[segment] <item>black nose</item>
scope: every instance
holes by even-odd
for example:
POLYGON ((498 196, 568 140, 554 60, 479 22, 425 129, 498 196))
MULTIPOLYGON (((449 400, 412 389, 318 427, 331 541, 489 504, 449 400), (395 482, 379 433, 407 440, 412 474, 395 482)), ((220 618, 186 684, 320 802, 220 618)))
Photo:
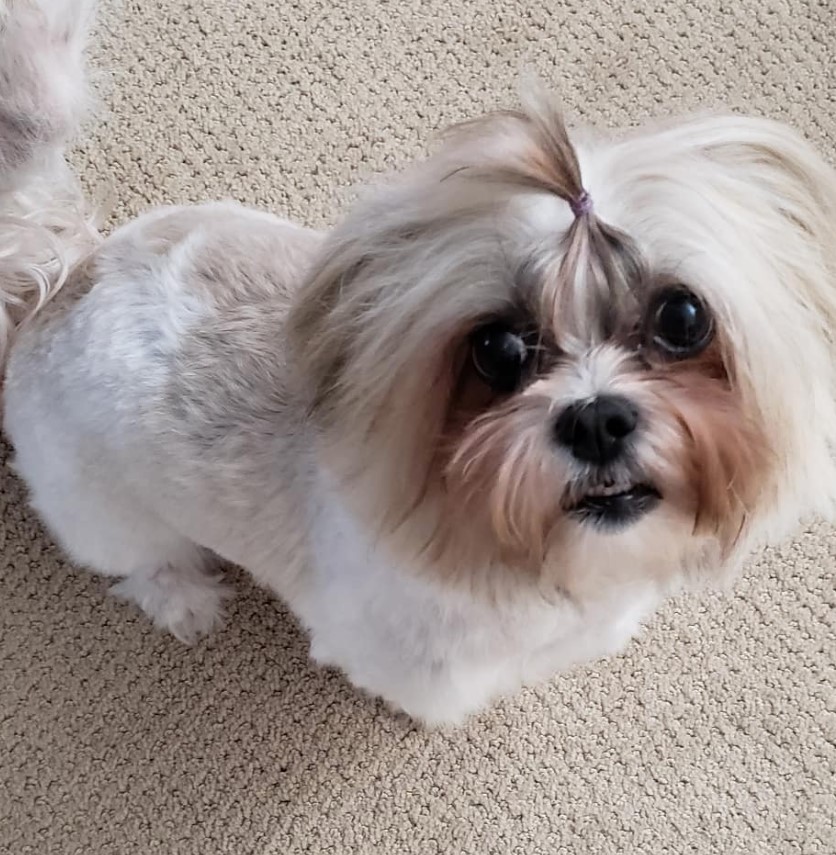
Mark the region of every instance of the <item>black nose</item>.
POLYGON ((569 405, 559 416, 555 425, 555 434, 558 442, 569 450, 579 460, 600 465, 611 462, 623 452, 625 441, 636 428, 638 421, 638 411, 626 398, 606 395, 569 405))

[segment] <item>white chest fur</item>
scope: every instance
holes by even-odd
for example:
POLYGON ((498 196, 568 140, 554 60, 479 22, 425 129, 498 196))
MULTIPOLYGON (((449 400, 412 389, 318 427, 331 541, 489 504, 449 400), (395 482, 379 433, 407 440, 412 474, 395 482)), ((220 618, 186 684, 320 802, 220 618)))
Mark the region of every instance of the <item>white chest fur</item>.
POLYGON ((320 483, 312 502, 311 550, 313 561, 310 575, 292 604, 312 634, 311 653, 317 662, 342 668, 352 682, 429 724, 456 723, 500 694, 513 691, 528 682, 544 679, 579 662, 609 654, 619 649, 635 633, 642 617, 654 606, 656 597, 649 588, 621 590, 617 596, 579 607, 563 599, 551 602, 533 593, 518 596, 513 603, 489 603, 408 568, 395 566, 362 528, 338 495, 320 483))

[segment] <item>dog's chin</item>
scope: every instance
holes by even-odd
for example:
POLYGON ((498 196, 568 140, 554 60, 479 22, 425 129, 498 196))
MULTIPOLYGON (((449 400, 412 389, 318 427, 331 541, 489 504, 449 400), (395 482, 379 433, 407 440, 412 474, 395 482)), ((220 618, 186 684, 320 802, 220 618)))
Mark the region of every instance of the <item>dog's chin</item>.
POLYGON ((651 482, 638 479, 602 483, 592 486, 585 486, 580 490, 576 488, 568 490, 563 505, 564 512, 577 523, 607 532, 617 532, 635 524, 652 512, 662 500, 662 496, 658 488, 651 482))

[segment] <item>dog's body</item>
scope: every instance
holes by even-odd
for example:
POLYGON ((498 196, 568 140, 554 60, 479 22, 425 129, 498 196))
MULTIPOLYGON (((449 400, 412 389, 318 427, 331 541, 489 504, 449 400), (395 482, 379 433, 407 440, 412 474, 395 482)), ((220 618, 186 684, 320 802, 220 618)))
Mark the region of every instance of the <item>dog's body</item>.
POLYGON ((213 627, 226 594, 212 564, 217 556, 239 564, 287 601, 309 630, 315 659, 344 669, 350 680, 427 723, 455 722, 501 693, 623 646, 660 599, 687 583, 729 575, 752 548, 786 534, 807 514, 832 511, 836 489, 836 181, 831 170, 793 132, 769 122, 732 117, 693 119, 618 138, 570 139, 550 99, 535 92, 521 113, 500 114, 462 129, 433 156, 359 202, 336 229, 323 235, 230 203, 157 210, 124 227, 99 246, 62 235, 84 259, 44 291, 31 285, 33 310, 5 318, 14 333, 5 384, 5 423, 35 507, 74 560, 120 580, 116 590, 184 640, 213 627))
POLYGON ((119 591, 142 606, 161 626, 188 640, 212 627, 220 616, 224 588, 207 567, 208 551, 247 568, 257 580, 285 599, 312 631, 312 653, 318 661, 341 667, 355 684, 393 700, 411 714, 428 722, 453 721, 524 681, 540 679, 577 661, 615 651, 628 639, 655 598, 649 584, 580 610, 568 602, 548 601, 534 589, 516 592, 513 602, 490 603, 412 568, 394 560, 350 511, 351 497, 342 496, 319 468, 305 405, 288 374, 285 326, 289 305, 323 240, 321 235, 231 203, 157 211, 122 228, 95 253, 18 339, 9 362, 6 384, 7 429, 17 451, 17 467, 32 489, 33 505, 76 562, 123 578, 119 591))

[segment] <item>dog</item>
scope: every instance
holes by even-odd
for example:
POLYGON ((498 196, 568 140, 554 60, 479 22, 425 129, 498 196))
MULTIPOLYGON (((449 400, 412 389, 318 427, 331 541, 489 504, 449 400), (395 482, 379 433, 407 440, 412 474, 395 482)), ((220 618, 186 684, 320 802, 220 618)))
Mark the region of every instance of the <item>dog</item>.
POLYGON ((836 175, 801 136, 776 122, 733 115, 688 117, 618 134, 568 130, 553 96, 533 85, 523 92, 521 107, 460 125, 425 159, 367 189, 331 232, 320 232, 229 202, 156 209, 93 244, 83 231, 53 234, 42 249, 63 248, 46 288, 3 280, 9 333, 4 423, 35 510, 73 561, 116 580, 114 591, 185 642, 218 626, 227 594, 217 559, 237 564, 288 603, 309 633, 313 660, 342 670, 352 683, 428 726, 457 724, 498 697, 588 660, 619 652, 663 599, 687 586, 726 583, 752 550, 785 536, 811 514, 833 515, 836 494, 836 175))

